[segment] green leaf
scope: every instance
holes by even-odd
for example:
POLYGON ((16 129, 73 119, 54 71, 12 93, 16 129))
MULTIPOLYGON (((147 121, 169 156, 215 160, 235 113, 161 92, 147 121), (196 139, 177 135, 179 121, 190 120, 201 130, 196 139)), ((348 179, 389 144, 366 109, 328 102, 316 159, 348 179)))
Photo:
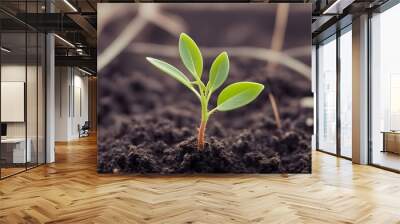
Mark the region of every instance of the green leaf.
POLYGON ((219 95, 217 101, 217 110, 222 111, 227 111, 235 109, 244 106, 256 99, 259 94, 261 93, 264 88, 265 87, 261 84, 253 82, 238 82, 228 86, 224 89, 222 91, 219 95))
POLYGON ((227 52, 223 52, 217 56, 212 65, 210 70, 210 74, 209 81, 207 85, 208 89, 212 90, 210 91, 212 92, 219 88, 225 81, 227 79, 229 71, 229 60, 227 52))
POLYGON ((197 45, 187 34, 183 33, 180 35, 179 42, 179 51, 181 59, 183 63, 193 76, 194 76, 195 80, 200 80, 202 75, 203 67, 203 59, 200 50, 197 45))
POLYGON ((189 79, 179 70, 175 67, 165 62, 154 58, 148 57, 146 57, 147 61, 148 61, 156 67, 162 71, 169 75, 173 78, 177 80, 190 89, 194 90, 192 85, 191 84, 189 79))

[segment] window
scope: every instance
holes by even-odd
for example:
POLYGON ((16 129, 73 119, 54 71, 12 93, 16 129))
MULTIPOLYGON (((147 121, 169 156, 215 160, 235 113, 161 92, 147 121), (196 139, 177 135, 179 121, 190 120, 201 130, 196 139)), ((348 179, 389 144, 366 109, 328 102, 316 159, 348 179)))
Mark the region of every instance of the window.
POLYGON ((371 123, 370 128, 370 137, 372 142, 371 149, 371 161, 373 164, 393 169, 400 170, 400 105, 399 101, 400 91, 400 65, 398 55, 400 51, 400 31, 396 28, 400 19, 400 5, 397 5, 381 13, 373 15, 371 19, 371 78, 370 117, 371 123))
POLYGON ((340 39, 340 91, 340 154, 345 157, 352 158, 352 38, 351 25, 343 30, 340 39))
POLYGON ((332 153, 336 153, 337 144, 336 137, 337 130, 336 125, 336 83, 337 79, 336 64, 336 36, 333 36, 323 43, 319 45, 318 50, 318 94, 318 143, 317 148, 321 150, 332 153))

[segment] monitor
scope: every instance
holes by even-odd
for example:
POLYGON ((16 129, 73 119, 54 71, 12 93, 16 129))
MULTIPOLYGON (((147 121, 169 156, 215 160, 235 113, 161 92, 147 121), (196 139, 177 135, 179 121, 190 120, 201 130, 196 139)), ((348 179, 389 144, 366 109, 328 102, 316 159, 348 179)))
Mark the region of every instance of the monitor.
POLYGON ((1 123, 1 134, 2 138, 3 136, 7 136, 7 124, 5 123, 1 123))

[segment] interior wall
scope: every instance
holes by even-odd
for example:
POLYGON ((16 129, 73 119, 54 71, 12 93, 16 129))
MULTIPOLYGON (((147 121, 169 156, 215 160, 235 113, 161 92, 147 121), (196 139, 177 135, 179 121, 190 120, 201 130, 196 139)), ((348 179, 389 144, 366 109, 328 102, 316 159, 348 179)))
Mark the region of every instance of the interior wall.
POLYGON ((73 111, 72 130, 72 136, 75 138, 79 137, 78 126, 78 125, 82 126, 85 122, 86 121, 88 121, 88 108, 89 104, 88 99, 88 78, 87 76, 83 76, 82 77, 83 73, 79 72, 79 70, 74 69, 74 83, 73 81, 74 90, 73 95, 74 93, 74 105, 73 111))
MULTIPOLYGON (((25 103, 24 108, 22 108, 24 114, 26 114, 26 119, 22 122, 3 122, 7 124, 7 138, 23 138, 27 137, 28 141, 26 142, 29 148, 28 157, 30 155, 28 167, 34 166, 45 162, 44 151, 44 116, 43 112, 44 104, 44 92, 43 75, 41 66, 20 64, 21 63, 3 63, 1 67, 1 82, 21 82, 25 83, 25 89, 26 93, 24 92, 25 103)), ((2 110, 9 110, 9 108, 2 108, 2 110)))
MULTIPOLYGON (((28 66, 27 69, 28 74, 27 79, 28 77, 28 82, 25 81, 26 69, 25 65, 11 64, 5 64, 1 66, 1 75, 2 73, 1 81, 5 82, 8 81, 18 81, 28 83, 26 96, 27 98, 27 107, 29 107, 31 111, 36 110, 37 106, 41 107, 43 105, 39 105, 35 102, 37 101, 36 82, 37 82, 36 78, 31 77, 31 73, 36 75, 36 66, 28 66), (31 88, 34 86, 36 88, 31 88)), ((25 137, 25 122, 7 122, 7 137, 25 137)), ((27 113, 27 122, 35 121, 36 123, 37 117, 37 113, 27 113)), ((36 124, 34 125, 28 125, 28 133, 36 132, 36 124)))
POLYGON ((56 74, 55 81, 56 79, 55 104, 55 141, 67 141, 79 138, 78 125, 82 126, 89 117, 88 107, 89 103, 88 92, 88 77, 86 76, 76 68, 70 67, 56 67, 56 74))
POLYGON ((70 81, 69 68, 67 67, 56 67, 55 70, 55 110, 55 141, 68 141, 68 119, 70 115, 69 112, 69 94, 68 96, 69 90, 69 85, 70 81))

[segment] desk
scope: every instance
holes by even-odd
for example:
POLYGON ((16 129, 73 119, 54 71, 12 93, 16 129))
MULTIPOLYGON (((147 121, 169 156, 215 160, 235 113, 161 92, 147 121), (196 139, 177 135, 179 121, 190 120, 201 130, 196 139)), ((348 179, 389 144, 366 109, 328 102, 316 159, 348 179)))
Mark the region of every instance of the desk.
POLYGON ((398 154, 400 154, 400 132, 398 131, 384 131, 383 134, 383 152, 390 152, 398 154))
POLYGON ((31 162, 31 148, 32 142, 30 138, 28 138, 25 142, 25 138, 6 138, 1 140, 2 149, 1 147, 2 152, 1 155, 6 161, 6 163, 22 163, 31 162), (28 143, 25 152, 25 147, 26 141, 28 143))

